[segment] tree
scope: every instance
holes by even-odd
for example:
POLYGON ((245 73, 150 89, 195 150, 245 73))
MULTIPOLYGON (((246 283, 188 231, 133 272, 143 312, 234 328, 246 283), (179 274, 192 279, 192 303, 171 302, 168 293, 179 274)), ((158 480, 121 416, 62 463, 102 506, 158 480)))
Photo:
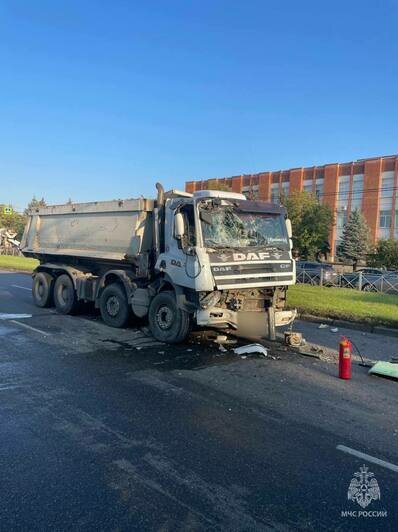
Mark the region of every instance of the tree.
POLYGON ((373 266, 378 267, 384 267, 388 269, 393 269, 398 270, 398 240, 392 239, 383 239, 378 241, 376 248, 369 258, 368 263, 373 266))
POLYGON ((353 264, 355 270, 359 261, 363 261, 366 259, 370 251, 370 247, 369 228, 361 212, 356 209, 351 213, 347 222, 343 229, 342 239, 337 251, 338 257, 353 264))
POLYGON ((27 207, 24 212, 25 215, 27 215, 29 211, 29 210, 33 210, 41 208, 46 206, 47 205, 45 200, 43 196, 39 201, 34 195, 32 199, 30 202, 29 202, 27 207))
POLYGON ((0 228, 4 228, 9 229, 17 233, 17 241, 21 239, 26 222, 26 216, 17 212, 13 210, 12 214, 4 214, 4 205, 0 204, 0 228))
POLYGON ((312 260, 319 257, 320 254, 325 254, 330 251, 328 240, 331 226, 333 222, 333 213, 330 207, 324 204, 320 204, 315 195, 308 192, 297 192, 281 198, 282 202, 286 208, 292 223, 293 233, 293 248, 295 253, 305 260, 312 260))

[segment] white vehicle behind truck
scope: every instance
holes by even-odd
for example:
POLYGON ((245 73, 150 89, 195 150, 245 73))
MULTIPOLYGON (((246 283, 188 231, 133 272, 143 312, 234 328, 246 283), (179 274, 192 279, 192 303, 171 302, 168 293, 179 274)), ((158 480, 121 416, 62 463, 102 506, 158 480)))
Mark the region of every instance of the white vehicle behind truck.
POLYGON ((40 264, 33 273, 33 300, 38 307, 54 306, 60 314, 73 314, 81 301, 94 303, 106 324, 115 327, 125 327, 131 316, 148 317, 151 332, 156 339, 170 343, 183 342, 192 325, 234 331, 239 334, 275 338, 275 327, 290 324, 296 312, 284 310, 287 287, 295 283, 295 263, 291 254, 291 225, 284 207, 275 204, 248 200, 241 194, 222 191, 200 191, 193 194, 175 191, 165 193, 161 185, 157 184, 158 193, 156 201, 144 198, 51 206, 30 211, 21 246, 22 254, 39 259, 40 264))

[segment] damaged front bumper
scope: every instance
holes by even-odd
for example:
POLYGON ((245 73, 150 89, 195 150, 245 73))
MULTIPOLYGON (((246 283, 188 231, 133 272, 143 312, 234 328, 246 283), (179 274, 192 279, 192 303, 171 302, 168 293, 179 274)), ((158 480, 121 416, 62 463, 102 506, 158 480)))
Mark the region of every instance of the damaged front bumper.
MULTIPOLYGON (((246 312, 242 311, 238 312, 223 308, 213 307, 212 308, 199 310, 196 313, 196 321, 198 326, 207 326, 219 328, 226 328, 230 327, 237 329, 244 324, 245 326, 248 321, 257 322, 261 324, 265 322, 268 324, 268 312, 246 312)), ((279 327, 288 325, 296 318, 297 312, 294 308, 294 310, 283 310, 274 312, 274 321, 275 327, 279 327)))

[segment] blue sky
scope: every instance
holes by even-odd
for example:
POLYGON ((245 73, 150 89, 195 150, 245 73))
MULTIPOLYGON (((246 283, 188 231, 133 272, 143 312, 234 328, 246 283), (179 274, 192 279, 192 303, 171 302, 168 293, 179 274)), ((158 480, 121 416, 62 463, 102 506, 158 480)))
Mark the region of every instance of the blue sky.
POLYGON ((155 180, 161 180, 167 188, 182 188, 185 180, 224 176, 355 159, 368 156, 397 153, 398 129, 398 44, 397 27, 398 1, 340 1, 262 1, 173 0, 138 2, 131 0, 98 1, 3 0, 0 5, 0 202, 11 202, 21 210, 33 195, 45 197, 48 202, 83 201, 153 195, 155 180))

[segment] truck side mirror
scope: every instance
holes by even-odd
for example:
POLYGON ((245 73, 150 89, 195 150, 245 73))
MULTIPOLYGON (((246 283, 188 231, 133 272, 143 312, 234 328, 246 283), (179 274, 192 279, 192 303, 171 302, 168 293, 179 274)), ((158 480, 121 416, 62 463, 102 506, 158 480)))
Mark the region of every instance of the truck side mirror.
POLYGON ((182 214, 183 213, 178 212, 175 216, 174 225, 174 235, 176 239, 181 240, 183 237, 185 233, 185 225, 184 218, 182 214))
POLYGON ((292 237, 292 227, 291 220, 287 218, 286 221, 286 226, 289 239, 293 238, 292 237))

